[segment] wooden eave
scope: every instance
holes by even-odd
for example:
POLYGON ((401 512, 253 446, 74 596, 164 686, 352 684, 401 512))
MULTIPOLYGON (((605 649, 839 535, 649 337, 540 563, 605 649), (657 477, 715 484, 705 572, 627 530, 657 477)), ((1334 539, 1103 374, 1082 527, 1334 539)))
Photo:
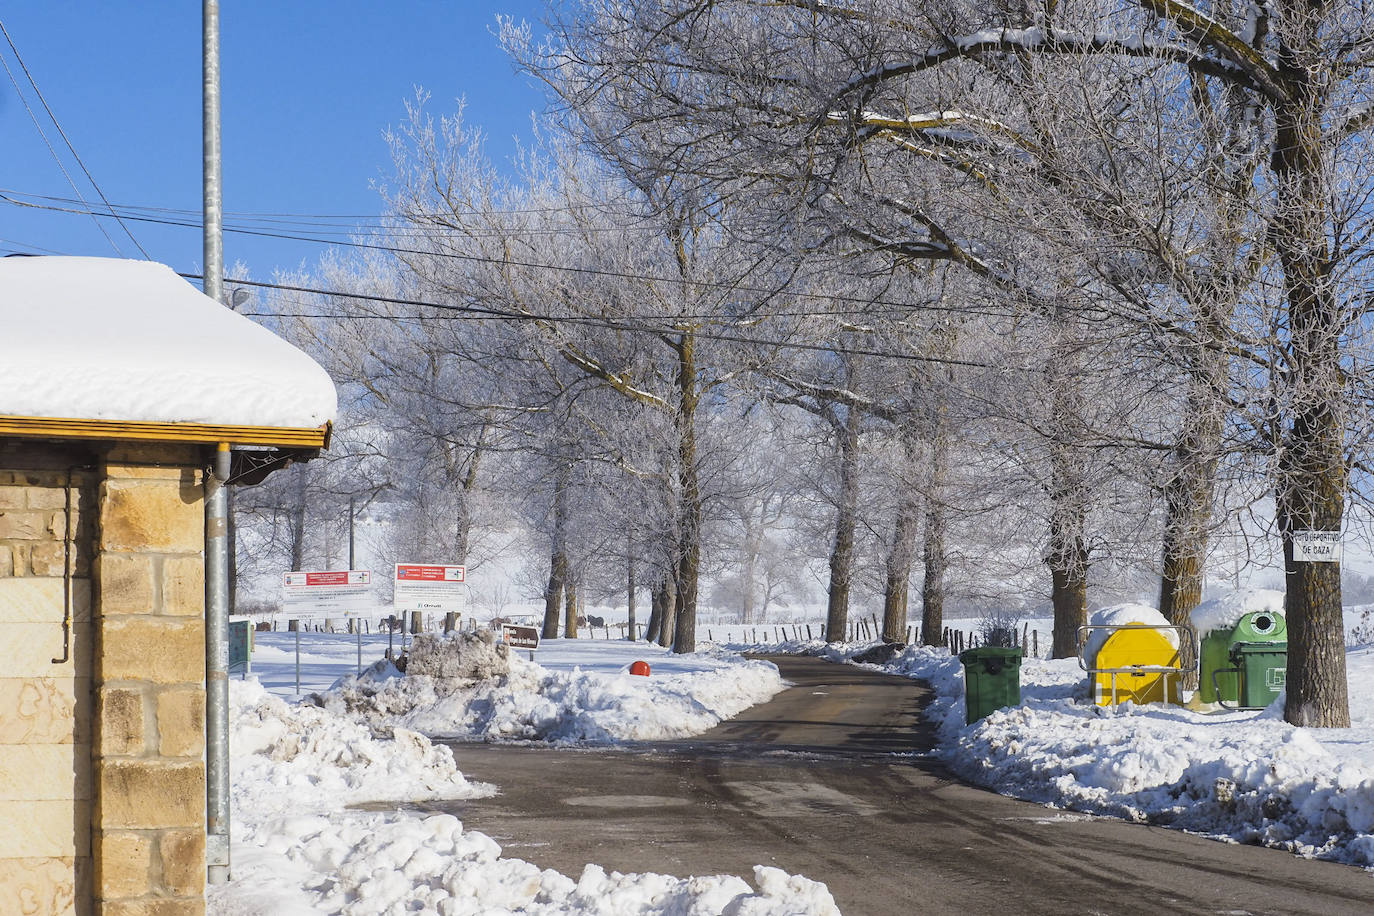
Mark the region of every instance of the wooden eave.
POLYGON ((0 435, 31 438, 121 441, 144 441, 174 443, 221 443, 295 449, 328 449, 333 424, 326 423, 316 428, 217 425, 209 424, 12 416, 0 415, 0 435))

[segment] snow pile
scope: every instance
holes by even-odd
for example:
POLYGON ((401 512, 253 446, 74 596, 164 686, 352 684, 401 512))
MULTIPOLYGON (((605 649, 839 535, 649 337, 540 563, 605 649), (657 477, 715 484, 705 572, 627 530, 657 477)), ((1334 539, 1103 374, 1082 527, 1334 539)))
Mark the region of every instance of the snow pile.
POLYGON ((1179 634, 1177 630, 1170 628, 1170 623, 1157 609, 1144 604, 1126 603, 1103 608, 1090 614, 1089 622, 1090 626, 1103 628, 1089 630, 1083 646, 1083 658, 1094 660, 1105 643, 1113 634, 1113 630, 1104 628, 1140 624, 1160 627, 1159 633, 1176 649, 1179 645, 1179 634))
POLYGON ((1374 865, 1374 769, 1332 753, 1310 730, 1293 728, 1277 718, 1277 712, 1217 721, 1163 707, 1082 707, 1063 700, 999 711, 959 737, 949 751, 960 774, 1005 793, 1050 804, 1210 834, 1363 865, 1374 865))
POLYGON ((452 688, 508 674, 509 668, 509 647, 504 643, 497 643, 494 632, 486 629, 474 631, 465 631, 448 636, 416 635, 407 656, 407 673, 413 676, 427 676, 442 682, 451 682, 452 688))
POLYGON ((644 677, 618 671, 552 670, 510 654, 509 674, 453 688, 427 676, 410 676, 382 682, 349 678, 318 699, 331 711, 357 713, 378 724, 393 724, 435 736, 473 740, 530 740, 559 744, 678 739, 699 733, 782 690, 784 685, 775 665, 724 654, 697 658, 699 669, 644 677))
MULTIPOLYGON (((1205 714, 1167 705, 1097 707, 1086 698, 1086 676, 1075 659, 1022 661, 1022 706, 996 711, 970 726, 966 725, 962 666, 943 649, 911 647, 880 669, 929 681, 937 695, 925 714, 939 723, 940 753, 959 775, 1004 794, 1065 808, 1108 815, 1364 866, 1374 866, 1374 646, 1351 649, 1347 656, 1352 729, 1299 729, 1282 721, 1282 697, 1266 710, 1205 714)), ((1253 596, 1230 599, 1236 605, 1255 610, 1253 596)), ((867 646, 846 647, 842 655, 851 656, 867 646)))
POLYGON ((363 723, 310 706, 291 706, 271 695, 254 681, 231 681, 231 741, 234 785, 249 793, 267 782, 283 791, 277 794, 283 811, 294 811, 301 805, 330 807, 339 798, 349 803, 479 797, 495 793, 493 787, 469 783, 457 767, 449 748, 433 745, 426 736, 401 728, 392 729, 389 738, 379 737, 363 723))
POLYGON ((772 868, 754 867, 756 890, 742 879, 728 875, 682 878, 653 874, 624 875, 588 865, 578 881, 522 860, 502 858, 500 845, 481 832, 467 831, 457 817, 362 810, 368 803, 471 798, 492 793, 492 787, 468 782, 455 766, 451 753, 420 735, 397 728, 390 739, 379 738, 359 722, 317 707, 288 705, 252 682, 231 682, 233 772, 233 882, 210 889, 208 911, 215 916, 280 916, 341 913, 356 916, 419 912, 449 915, 498 913, 523 914, 736 914, 740 916, 831 916, 839 912, 825 885, 772 868))
POLYGON ((1245 614, 1263 611, 1282 616, 1284 612, 1284 592, 1269 589, 1243 588, 1225 594, 1217 598, 1202 602, 1191 613, 1191 622, 1199 638, 1214 630, 1233 628, 1245 614))
POLYGON ((319 427, 336 416, 336 393, 330 377, 310 357, 264 328, 209 299, 166 266, 152 262, 90 257, 16 257, 0 259, 0 316, 6 329, 0 337, 0 415, 282 427, 319 427))

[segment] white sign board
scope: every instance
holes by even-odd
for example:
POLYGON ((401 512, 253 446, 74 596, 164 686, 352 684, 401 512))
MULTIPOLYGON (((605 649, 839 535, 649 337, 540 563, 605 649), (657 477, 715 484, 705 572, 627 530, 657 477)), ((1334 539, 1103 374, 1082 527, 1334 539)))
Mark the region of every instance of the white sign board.
POLYGON ((1341 562, 1341 533, 1337 531, 1310 531, 1298 530, 1293 532, 1293 557, 1294 561, 1317 562, 1341 562))
POLYGON ((357 616, 375 611, 377 604, 372 591, 372 573, 365 570, 348 570, 344 571, 294 571, 283 575, 283 610, 290 617, 304 617, 357 616))
POLYGON ((461 565, 440 565, 396 564, 393 603, 396 611, 407 611, 464 612, 467 604, 466 567, 461 565))

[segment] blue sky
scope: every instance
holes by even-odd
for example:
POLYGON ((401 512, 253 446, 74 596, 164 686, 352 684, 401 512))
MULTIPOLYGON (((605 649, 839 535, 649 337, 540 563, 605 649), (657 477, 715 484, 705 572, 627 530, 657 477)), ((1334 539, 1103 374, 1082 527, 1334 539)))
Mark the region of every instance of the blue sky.
MULTIPOLYGON (((431 94, 430 113, 450 115, 465 96, 467 124, 480 125, 488 136, 488 154, 499 163, 510 160, 515 135, 529 137, 530 112, 544 109, 544 95, 528 76, 518 75, 491 34, 498 13, 538 22, 543 0, 343 0, 225 0, 220 4, 223 173, 225 212, 376 215, 381 201, 370 183, 389 174, 389 158, 381 133, 404 119, 404 104, 420 86, 431 94)), ((198 223, 201 205, 201 4, 187 0, 72 2, 49 1, 0 6, 0 19, 79 156, 111 203, 184 210, 198 223)), ((7 75, 0 69, 0 190, 67 198, 76 196, 40 137, 7 75)), ((112 256, 116 252, 89 216, 27 210, 0 200, 0 256, 15 251, 112 256)), ((225 233, 225 262, 244 261, 255 279, 316 262, 322 246, 225 233)), ((202 261, 201 230, 130 222, 132 233, 151 256, 181 271, 198 272, 202 261)), ((59 156, 88 201, 100 200, 40 106, 8 46, 0 38, 0 55, 13 73, 59 156)), ((142 256, 113 220, 101 221, 127 258, 142 256)))

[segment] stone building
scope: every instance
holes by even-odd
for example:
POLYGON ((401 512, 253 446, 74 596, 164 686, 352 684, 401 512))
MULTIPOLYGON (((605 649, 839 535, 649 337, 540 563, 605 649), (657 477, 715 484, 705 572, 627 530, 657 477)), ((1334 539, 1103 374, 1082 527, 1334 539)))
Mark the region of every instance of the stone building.
POLYGON ((323 369, 291 345, 210 300, 162 265, 109 259, 38 257, 0 259, 0 470, 0 914, 146 916, 203 913, 207 869, 206 616, 207 473, 218 450, 232 449, 230 481, 259 479, 269 470, 316 455, 327 443, 335 406, 334 389, 323 369))

